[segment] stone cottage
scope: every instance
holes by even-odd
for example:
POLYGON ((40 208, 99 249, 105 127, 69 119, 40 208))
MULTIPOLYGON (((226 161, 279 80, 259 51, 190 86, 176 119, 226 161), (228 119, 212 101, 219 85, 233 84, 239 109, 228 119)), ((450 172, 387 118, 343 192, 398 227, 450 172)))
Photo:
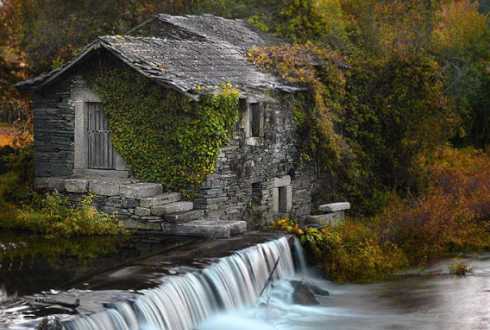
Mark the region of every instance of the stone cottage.
POLYGON ((247 50, 252 47, 274 44, 277 40, 254 30, 241 20, 232 20, 209 15, 197 16, 172 16, 159 14, 124 35, 98 37, 70 62, 58 69, 18 84, 16 88, 31 94, 34 123, 34 141, 36 185, 39 189, 58 190, 76 200, 88 192, 95 193, 97 206, 105 212, 116 213, 129 226, 150 229, 162 229, 168 233, 224 237, 261 225, 285 214, 303 218, 311 213, 311 191, 313 175, 298 162, 291 105, 282 101, 284 95, 302 91, 274 76, 260 71, 247 60, 247 50), (111 145, 111 132, 104 115, 104 105, 94 91, 89 89, 81 73, 101 58, 126 66, 164 88, 172 89, 190 98, 197 98, 196 86, 215 86, 228 82, 240 90, 240 119, 232 138, 217 158, 217 170, 204 181, 195 200, 182 202, 181 194, 163 191, 158 183, 141 182, 132 176, 131 170, 111 145))

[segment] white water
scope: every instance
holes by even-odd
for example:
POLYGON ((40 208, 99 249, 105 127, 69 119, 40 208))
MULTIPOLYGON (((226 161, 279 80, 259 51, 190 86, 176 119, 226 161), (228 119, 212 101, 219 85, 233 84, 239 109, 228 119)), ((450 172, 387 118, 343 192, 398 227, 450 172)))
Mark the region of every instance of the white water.
MULTIPOLYGON (((287 237, 261 244, 239 251, 228 257, 222 258, 216 263, 202 270, 179 276, 164 278, 164 282, 157 288, 143 291, 141 296, 132 302, 121 302, 108 307, 104 312, 78 318, 65 324, 65 328, 71 330, 192 330, 199 326, 202 322, 221 311, 237 309, 255 304, 267 283, 272 270, 278 259, 279 261, 273 275, 274 280, 283 279, 293 277, 295 273, 292 254, 287 237)), ((302 251, 295 251, 299 258, 303 258, 302 251)), ((304 266, 304 259, 299 266, 304 266)), ((263 329, 262 325, 255 329, 263 329)))

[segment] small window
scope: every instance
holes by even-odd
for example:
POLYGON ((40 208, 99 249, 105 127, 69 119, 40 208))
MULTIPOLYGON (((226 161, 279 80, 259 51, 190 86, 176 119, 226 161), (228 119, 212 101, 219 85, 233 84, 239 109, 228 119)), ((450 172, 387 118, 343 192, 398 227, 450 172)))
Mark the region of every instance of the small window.
POLYGON ((279 187, 279 212, 282 213, 287 213, 289 212, 287 190, 287 186, 283 186, 285 187, 279 187))
POLYGON ((249 108, 250 134, 251 137, 260 137, 263 135, 262 132, 262 112, 259 103, 252 103, 249 108))

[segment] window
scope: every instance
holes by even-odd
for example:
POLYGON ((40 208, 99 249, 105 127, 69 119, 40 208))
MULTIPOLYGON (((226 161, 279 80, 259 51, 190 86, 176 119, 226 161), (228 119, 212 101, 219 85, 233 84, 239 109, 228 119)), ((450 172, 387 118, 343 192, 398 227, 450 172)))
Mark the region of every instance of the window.
POLYGON ((260 137, 263 135, 262 132, 263 125, 262 122, 262 113, 261 108, 259 103, 251 103, 249 106, 249 117, 250 137, 260 137))

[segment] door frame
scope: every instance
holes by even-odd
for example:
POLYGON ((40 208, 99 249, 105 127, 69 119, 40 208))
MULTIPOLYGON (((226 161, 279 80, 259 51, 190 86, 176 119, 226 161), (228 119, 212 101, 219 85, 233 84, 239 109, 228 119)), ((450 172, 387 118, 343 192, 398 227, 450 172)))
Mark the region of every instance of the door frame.
POLYGON ((89 89, 83 81, 80 79, 75 82, 71 92, 72 96, 72 100, 75 112, 74 125, 74 165, 73 174, 78 175, 90 175, 116 177, 128 177, 130 173, 128 167, 120 155, 114 150, 114 169, 90 169, 88 159, 88 103, 102 103, 101 99, 93 92, 89 89))

